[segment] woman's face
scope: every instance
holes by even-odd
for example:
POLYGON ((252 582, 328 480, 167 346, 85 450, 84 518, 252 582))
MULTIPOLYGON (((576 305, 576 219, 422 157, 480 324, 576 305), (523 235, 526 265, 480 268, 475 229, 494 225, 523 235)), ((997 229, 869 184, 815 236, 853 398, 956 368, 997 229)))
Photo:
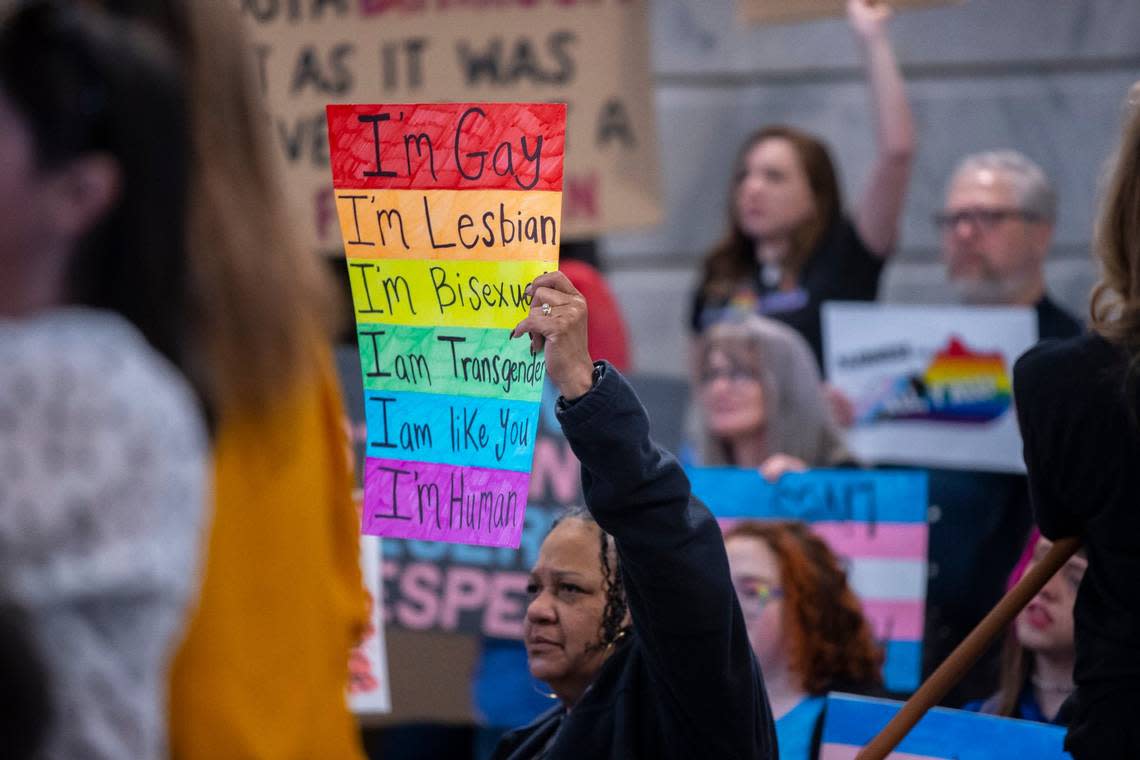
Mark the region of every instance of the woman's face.
POLYGON ((767 423, 767 411, 763 388, 755 369, 741 357, 732 356, 726 351, 714 348, 709 353, 701 378, 701 398, 709 433, 716 438, 732 439, 759 433, 767 423))
POLYGON ((784 605, 780 567, 775 554, 764 540, 754 537, 738 536, 728 539, 726 546, 731 576, 743 614, 751 646, 762 669, 780 669, 788 667, 783 623, 784 605))
POLYGON ((524 638, 531 675, 547 683, 563 700, 576 701, 591 681, 607 654, 599 644, 606 597, 600 561, 600 530, 596 524, 577 519, 568 519, 555 527, 543 542, 537 562, 531 572, 528 587, 529 603, 524 624, 524 638))
MULTIPOLYGON (((1075 653, 1073 610, 1077 592, 1087 567, 1087 560, 1079 555, 1071 558, 1061 570, 1055 574, 1016 619, 1016 633, 1019 641, 1027 650, 1047 655, 1072 658, 1075 653)), ((1036 544, 1030 566, 1041 559, 1053 544, 1048 539, 1040 538, 1036 544)))
POLYGON ((790 141, 779 137, 770 137, 759 142, 746 154, 741 177, 736 186, 734 199, 736 220, 741 229, 748 237, 768 239, 786 237, 812 217, 816 210, 808 178, 798 154, 790 141))

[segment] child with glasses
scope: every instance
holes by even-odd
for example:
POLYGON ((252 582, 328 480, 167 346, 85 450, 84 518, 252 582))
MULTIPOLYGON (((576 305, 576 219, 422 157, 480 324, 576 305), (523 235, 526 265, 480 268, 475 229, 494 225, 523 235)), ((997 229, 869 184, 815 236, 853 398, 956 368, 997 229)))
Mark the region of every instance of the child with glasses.
POLYGON ((818 754, 825 694, 834 690, 863 693, 880 691, 883 656, 836 554, 802 522, 788 521, 769 522, 745 521, 730 527, 725 536, 730 571, 753 650, 761 667, 776 727, 781 759, 806 760, 818 754))

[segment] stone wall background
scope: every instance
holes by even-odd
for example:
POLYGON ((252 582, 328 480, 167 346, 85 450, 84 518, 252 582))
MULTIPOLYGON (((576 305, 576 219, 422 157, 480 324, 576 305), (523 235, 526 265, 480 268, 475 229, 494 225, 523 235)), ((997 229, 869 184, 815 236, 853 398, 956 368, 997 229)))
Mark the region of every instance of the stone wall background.
MULTIPOLYGON (((948 302, 931 214, 939 208, 946 178, 959 158, 968 152, 999 147, 1016 147, 1040 163, 1055 181, 1060 195, 1060 216, 1048 274, 1051 291, 1063 303, 1083 316, 1095 272, 1088 250, 1101 170, 1115 144, 1128 87, 1140 76, 1140 0, 968 0, 962 5, 899 13, 892 21, 892 38, 906 77, 919 132, 919 149, 902 225, 901 248, 886 272, 881 296, 889 302, 948 302)), ((861 188, 874 147, 868 94, 854 39, 844 19, 768 27, 748 27, 737 20, 735 0, 652 0, 650 16, 665 216, 655 228, 609 236, 601 241, 602 254, 629 325, 638 370, 683 376, 688 304, 703 252, 722 234, 731 159, 743 138, 763 123, 786 122, 817 132, 832 146, 848 200, 861 188)))

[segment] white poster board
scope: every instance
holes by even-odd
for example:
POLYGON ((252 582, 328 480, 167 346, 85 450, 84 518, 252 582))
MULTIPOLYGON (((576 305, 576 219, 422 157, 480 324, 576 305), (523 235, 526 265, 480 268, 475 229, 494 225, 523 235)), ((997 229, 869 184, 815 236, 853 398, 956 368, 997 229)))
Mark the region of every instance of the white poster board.
POLYGON ((363 535, 360 542, 362 575, 370 597, 369 628, 364 639, 352 652, 350 658, 350 671, 349 704, 352 711, 358 715, 385 713, 391 712, 390 688, 382 614, 383 604, 381 576, 381 541, 377 536, 363 535))
POLYGON ((870 463, 888 463, 1013 473, 1025 472, 1012 394, 1013 362, 1037 341, 1036 315, 1031 308, 911 306, 858 303, 829 303, 824 305, 823 326, 826 371, 830 382, 848 397, 855 409, 855 423, 848 433, 848 445, 856 456, 870 463))

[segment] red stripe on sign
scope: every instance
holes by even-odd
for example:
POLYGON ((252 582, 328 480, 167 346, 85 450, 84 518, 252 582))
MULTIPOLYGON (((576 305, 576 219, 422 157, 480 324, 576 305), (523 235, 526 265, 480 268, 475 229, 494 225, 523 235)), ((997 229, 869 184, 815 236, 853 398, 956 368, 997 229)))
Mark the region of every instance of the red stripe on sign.
POLYGON ((562 104, 523 103, 505 104, 450 104, 328 105, 327 114, 333 184, 337 189, 477 189, 562 191, 566 106, 562 104))

